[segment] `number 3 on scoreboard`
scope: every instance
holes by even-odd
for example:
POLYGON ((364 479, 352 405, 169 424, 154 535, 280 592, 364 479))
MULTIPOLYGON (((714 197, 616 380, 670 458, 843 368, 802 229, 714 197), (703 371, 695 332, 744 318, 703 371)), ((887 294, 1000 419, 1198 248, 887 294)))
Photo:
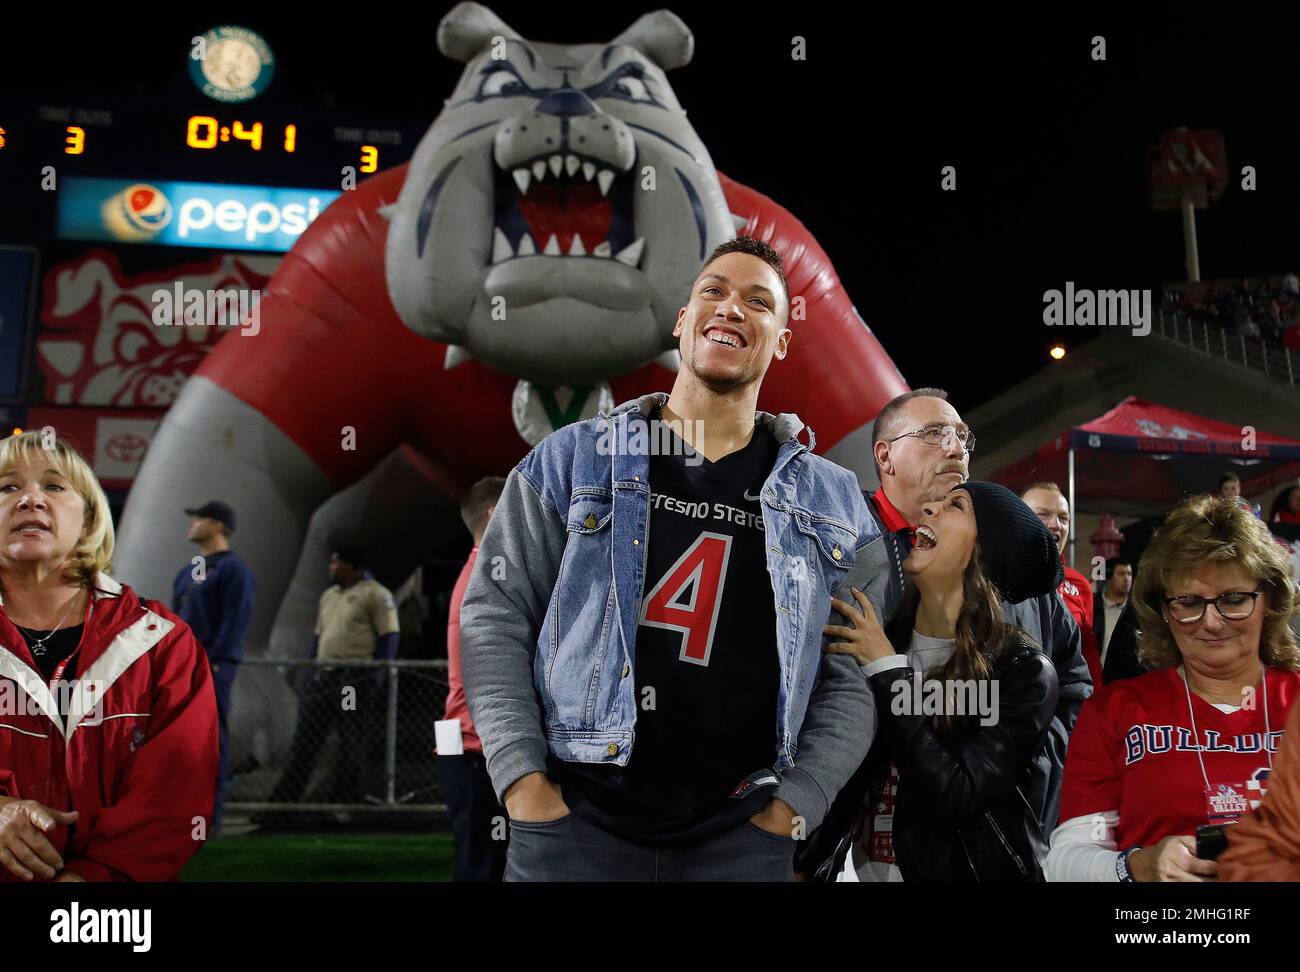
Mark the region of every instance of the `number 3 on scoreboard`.
POLYGON ((641 624, 679 632, 683 636, 679 659, 687 663, 708 666, 723 591, 732 540, 730 536, 703 531, 696 540, 652 588, 643 600, 641 624), (691 592, 686 600, 680 600, 688 587, 691 592))

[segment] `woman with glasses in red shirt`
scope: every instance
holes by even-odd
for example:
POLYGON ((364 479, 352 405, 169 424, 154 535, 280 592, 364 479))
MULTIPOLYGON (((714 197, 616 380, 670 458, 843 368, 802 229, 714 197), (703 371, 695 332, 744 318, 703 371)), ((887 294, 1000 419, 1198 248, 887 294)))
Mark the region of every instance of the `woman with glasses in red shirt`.
POLYGON ((1300 692, 1300 649, 1288 621, 1297 606, 1289 562, 1262 522, 1233 500, 1201 495, 1184 502, 1169 515, 1142 557, 1132 598, 1141 624, 1139 658, 1148 674, 1104 686, 1084 705, 1068 749, 1059 826, 1053 834, 1047 864, 1048 880, 1143 881, 1204 881, 1217 879, 1213 833, 1205 831, 1198 853, 1197 829, 1233 823, 1262 800, 1292 702, 1300 692))

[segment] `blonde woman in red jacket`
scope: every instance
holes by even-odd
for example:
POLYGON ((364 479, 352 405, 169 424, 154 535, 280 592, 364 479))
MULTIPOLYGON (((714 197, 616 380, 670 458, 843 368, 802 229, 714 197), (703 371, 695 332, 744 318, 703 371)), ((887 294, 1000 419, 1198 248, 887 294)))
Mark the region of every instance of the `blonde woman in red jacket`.
POLYGON ((216 705, 206 657, 186 624, 157 602, 140 600, 132 590, 107 576, 115 537, 105 495, 86 461, 68 443, 38 431, 0 440, 0 881, 173 881, 204 840, 214 802, 218 757, 216 705))

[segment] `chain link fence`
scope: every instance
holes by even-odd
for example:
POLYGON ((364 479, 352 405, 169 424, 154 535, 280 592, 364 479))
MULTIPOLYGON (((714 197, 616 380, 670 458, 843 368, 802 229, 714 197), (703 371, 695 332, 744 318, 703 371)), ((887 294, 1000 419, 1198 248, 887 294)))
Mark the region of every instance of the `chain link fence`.
POLYGON ((231 731, 231 782, 226 801, 227 813, 249 813, 260 823, 287 823, 308 814, 329 814, 339 821, 372 820, 383 815, 443 817, 445 809, 439 788, 434 751, 434 723, 442 719, 448 687, 447 660, 297 660, 245 658, 233 689, 238 695, 241 681, 252 675, 283 679, 297 700, 291 739, 282 730, 274 745, 254 747, 231 731))

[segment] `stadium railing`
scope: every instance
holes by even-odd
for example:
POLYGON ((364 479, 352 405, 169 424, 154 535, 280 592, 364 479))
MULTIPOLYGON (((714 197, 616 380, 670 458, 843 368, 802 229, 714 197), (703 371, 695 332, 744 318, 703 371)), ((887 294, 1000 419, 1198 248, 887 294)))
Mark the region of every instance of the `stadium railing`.
POLYGON ((1193 320, 1182 311, 1163 308, 1156 313, 1156 332, 1168 339, 1210 356, 1288 383, 1294 387, 1300 380, 1300 355, 1288 348, 1271 345, 1259 338, 1248 338, 1240 334, 1230 334, 1221 326, 1204 321, 1193 320))

